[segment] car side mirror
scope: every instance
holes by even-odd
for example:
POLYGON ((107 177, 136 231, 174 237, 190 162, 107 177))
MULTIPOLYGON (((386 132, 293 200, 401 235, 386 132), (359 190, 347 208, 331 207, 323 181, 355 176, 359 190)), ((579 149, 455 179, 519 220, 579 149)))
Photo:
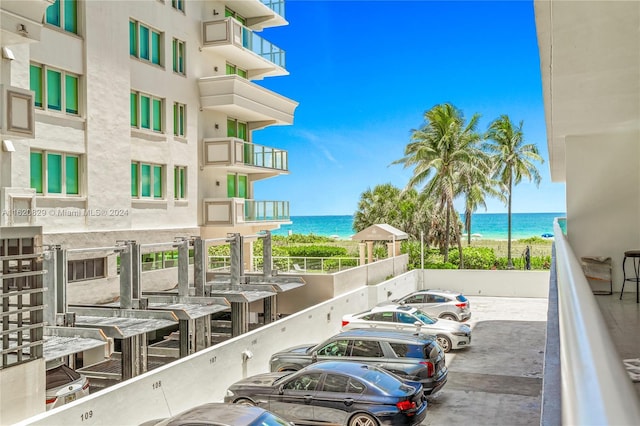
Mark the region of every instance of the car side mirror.
POLYGON ((416 328, 416 333, 419 334, 420 334, 421 330, 421 327, 424 325, 419 321, 415 321, 414 324, 416 328))
POLYGON ((317 351, 313 351, 311 356, 311 360, 313 363, 317 362, 318 358, 318 354, 317 351))
POLYGON ((279 395, 285 394, 284 393, 284 384, 280 384, 282 385, 279 385, 278 390, 279 395))

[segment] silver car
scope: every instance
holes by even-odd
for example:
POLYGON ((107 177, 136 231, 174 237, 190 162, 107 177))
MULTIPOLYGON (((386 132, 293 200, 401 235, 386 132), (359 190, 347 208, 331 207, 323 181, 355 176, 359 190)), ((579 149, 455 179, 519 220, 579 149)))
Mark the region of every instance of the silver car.
POLYGON ((399 304, 403 304, 417 308, 432 316, 462 322, 471 318, 470 302, 465 296, 460 293, 446 290, 441 290, 431 289, 429 290, 423 290, 414 292, 394 301, 399 304))
POLYGON ((433 318, 419 309, 410 306, 394 305, 379 306, 367 311, 355 314, 349 314, 342 317, 342 330, 362 328, 387 329, 419 332, 424 334, 435 335, 438 343, 444 352, 469 346, 471 342, 471 329, 468 325, 449 320, 433 318))

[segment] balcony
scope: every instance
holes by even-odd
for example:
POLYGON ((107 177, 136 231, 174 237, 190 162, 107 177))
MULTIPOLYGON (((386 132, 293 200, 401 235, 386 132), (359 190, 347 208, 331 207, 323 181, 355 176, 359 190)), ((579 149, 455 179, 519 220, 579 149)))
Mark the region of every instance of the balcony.
POLYGON ((54 3, 54 0, 37 0, 35 1, 4 1, 0 2, 0 39, 2 39, 2 46, 35 42, 39 42, 43 19, 46 9, 54 3))
POLYGON ((204 165, 211 167, 223 167, 230 172, 244 173, 251 174, 254 181, 282 174, 288 173, 288 152, 283 150, 250 143, 236 138, 215 138, 215 139, 204 139, 204 165))
POLYGON ((261 79, 267 76, 289 75, 285 68, 285 51, 274 45, 256 34, 233 18, 228 17, 221 20, 203 22, 203 49, 218 52, 237 66, 247 70, 249 79, 261 79))
POLYGON ((235 1, 229 2, 232 9, 247 20, 247 26, 256 31, 260 31, 265 28, 287 25, 288 23, 285 18, 285 0, 255 0, 251 1, 235 1))
POLYGON ((294 111, 298 104, 294 101, 262 87, 248 80, 236 75, 226 75, 224 76, 206 77, 199 79, 201 106, 203 108, 222 112, 239 120, 252 123, 251 130, 273 124, 282 125, 292 124, 294 111))
POLYGON ((290 220, 289 211, 289 201, 262 201, 237 198, 228 198, 224 199, 203 199, 204 217, 204 225, 209 226, 213 225, 232 226, 259 222, 263 223, 268 222, 286 222, 290 220))

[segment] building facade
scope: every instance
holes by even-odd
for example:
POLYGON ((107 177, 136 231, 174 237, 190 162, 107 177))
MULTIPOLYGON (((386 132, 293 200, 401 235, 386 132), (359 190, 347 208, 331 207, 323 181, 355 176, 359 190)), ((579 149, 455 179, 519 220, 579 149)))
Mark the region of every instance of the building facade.
MULTIPOLYGON (((114 1, 56 0, 2 1, 2 149, 0 153, 0 221, 2 226, 35 225, 43 228, 43 243, 71 249, 114 246, 118 240, 134 240, 142 244, 156 244, 197 236, 207 239, 227 236, 230 232, 249 234, 278 227, 289 220, 288 200, 261 200, 254 192, 254 181, 288 173, 287 151, 254 143, 257 131, 267 126, 292 124, 296 102, 256 84, 265 77, 286 76, 285 52, 258 34, 265 28, 286 25, 283 0, 216 1, 176 0, 114 1)), ((68 275, 70 283, 116 277, 117 257, 112 250, 70 253, 68 275)), ((177 251, 162 247, 144 249, 145 262, 153 269, 172 264, 177 251)))

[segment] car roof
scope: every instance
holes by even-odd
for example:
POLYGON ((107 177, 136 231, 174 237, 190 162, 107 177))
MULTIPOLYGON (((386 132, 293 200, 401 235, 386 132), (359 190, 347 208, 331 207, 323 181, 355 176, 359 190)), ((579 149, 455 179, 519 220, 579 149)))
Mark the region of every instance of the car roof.
POLYGON ((407 343, 417 343, 422 344, 432 342, 434 337, 430 335, 411 333, 407 331, 397 331, 385 329, 377 329, 363 328, 361 329, 357 328, 341 332, 332 338, 365 338, 377 340, 390 340, 401 341, 407 343))
POLYGON ((259 407, 220 403, 209 403, 197 406, 182 412, 171 418, 166 424, 170 426, 185 424, 196 424, 200 423, 205 424, 210 424, 213 422, 217 425, 223 425, 227 424, 232 425, 247 425, 256 419, 266 411, 259 407))
POLYGON ((356 315, 361 315, 371 313, 391 311, 394 312, 413 313, 419 310, 414 307, 405 305, 395 304, 387 304, 389 305, 377 306, 367 311, 361 313, 356 315))
POLYGON ((461 294, 460 292, 450 290, 436 289, 426 289, 428 290, 423 290, 415 293, 428 293, 432 294, 449 295, 453 296, 461 294))
POLYGON ((305 371, 316 371, 337 372, 360 377, 368 371, 372 369, 376 369, 375 367, 369 364, 350 361, 321 361, 309 365, 305 369, 305 371))

